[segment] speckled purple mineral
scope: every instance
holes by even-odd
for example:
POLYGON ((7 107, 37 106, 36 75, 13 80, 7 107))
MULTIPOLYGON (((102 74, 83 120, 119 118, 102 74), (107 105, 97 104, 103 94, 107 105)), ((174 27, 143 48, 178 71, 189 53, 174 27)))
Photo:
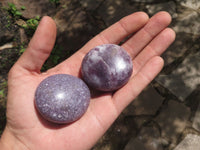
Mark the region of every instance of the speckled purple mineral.
POLYGON ((84 58, 82 62, 81 72, 84 80, 88 85, 98 90, 105 91, 113 91, 118 89, 125 85, 128 81, 132 74, 133 68, 132 60, 129 54, 121 47, 117 45, 113 44, 105 44, 96 47, 89 51, 84 58))
POLYGON ((37 109, 42 116, 46 119, 52 122, 57 123, 70 123, 75 121, 81 117, 86 111, 89 105, 90 99, 90 92, 86 84, 80 79, 76 77, 70 75, 64 74, 57 74, 48 77, 41 82, 38 87, 35 94, 35 104, 37 109))

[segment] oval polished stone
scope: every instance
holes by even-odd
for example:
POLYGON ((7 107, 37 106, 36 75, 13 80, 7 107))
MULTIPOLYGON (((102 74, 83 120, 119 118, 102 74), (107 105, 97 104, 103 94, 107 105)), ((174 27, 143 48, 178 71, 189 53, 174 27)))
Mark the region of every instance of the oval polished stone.
POLYGON ((81 70, 82 76, 84 80, 89 86, 102 91, 113 91, 118 89, 125 85, 128 81, 131 75, 132 75, 133 67, 132 60, 128 53, 121 47, 117 45, 113 44, 105 44, 96 47, 89 51, 84 58, 82 62, 81 70))
POLYGON ((90 99, 90 93, 89 89, 85 83, 80 79, 76 77, 70 75, 64 74, 57 74, 48 77, 41 82, 37 88, 35 95, 35 104, 37 109, 42 116, 46 119, 52 122, 57 123, 70 123, 75 121, 81 117, 86 111, 89 105, 90 99))

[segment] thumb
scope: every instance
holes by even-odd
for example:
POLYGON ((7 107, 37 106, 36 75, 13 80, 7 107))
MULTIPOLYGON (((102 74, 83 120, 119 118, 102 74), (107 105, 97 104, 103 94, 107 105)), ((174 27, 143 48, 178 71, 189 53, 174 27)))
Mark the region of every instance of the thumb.
POLYGON ((43 17, 39 24, 37 29, 34 34, 34 35, 29 44, 27 49, 26 50, 19 59, 16 63, 15 65, 26 70, 27 71, 31 72, 35 72, 39 73, 42 66, 46 60, 48 58, 55 43, 56 37, 56 25, 54 21, 50 17, 46 16, 44 17, 43 17))

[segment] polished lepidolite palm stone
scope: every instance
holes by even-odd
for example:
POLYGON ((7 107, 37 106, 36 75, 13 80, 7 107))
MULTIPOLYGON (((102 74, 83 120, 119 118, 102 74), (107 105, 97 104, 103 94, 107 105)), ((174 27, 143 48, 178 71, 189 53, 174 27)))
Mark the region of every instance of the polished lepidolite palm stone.
POLYGON ((75 121, 81 117, 86 111, 88 107, 90 100, 90 93, 89 89, 85 83, 80 79, 76 77, 70 75, 64 74, 57 74, 48 77, 41 82, 37 88, 35 95, 35 104, 37 109, 42 116, 46 119, 52 122, 57 123, 70 123, 75 121))
POLYGON ((129 54, 121 47, 117 45, 113 44, 105 44, 96 47, 89 51, 84 58, 82 62, 81 72, 84 80, 89 86, 98 90, 105 91, 113 91, 120 88, 125 85, 128 81, 131 75, 133 70, 133 66, 131 58, 129 54))

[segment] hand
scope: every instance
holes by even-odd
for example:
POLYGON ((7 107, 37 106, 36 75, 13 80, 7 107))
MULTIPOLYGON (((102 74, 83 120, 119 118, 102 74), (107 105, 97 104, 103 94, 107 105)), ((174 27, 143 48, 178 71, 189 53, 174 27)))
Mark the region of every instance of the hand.
POLYGON ((56 38, 56 26, 53 20, 49 17, 43 17, 27 49, 15 64, 9 72, 8 83, 7 121, 6 127, 2 136, 0 144, 1 149, 12 149, 47 150, 81 150, 90 149, 106 131, 123 110, 154 78, 161 70, 163 66, 163 60, 160 56, 175 39, 175 34, 173 30, 166 27, 171 23, 171 18, 169 14, 165 12, 160 12, 149 19, 145 13, 141 12, 137 12, 122 19, 99 34, 91 40, 83 47, 72 56, 60 64, 46 72, 42 73, 40 71, 43 64, 50 54, 56 38), (39 83, 45 78, 53 74, 64 73, 80 77, 79 73, 81 62, 85 54, 92 48, 98 45, 109 43, 118 44, 129 35, 133 35, 121 45, 131 56, 133 60, 133 73, 131 79, 124 87, 113 93, 98 94, 93 97, 87 111, 80 119, 73 123, 68 125, 58 125, 48 122, 39 116, 34 106, 34 93, 39 83))

